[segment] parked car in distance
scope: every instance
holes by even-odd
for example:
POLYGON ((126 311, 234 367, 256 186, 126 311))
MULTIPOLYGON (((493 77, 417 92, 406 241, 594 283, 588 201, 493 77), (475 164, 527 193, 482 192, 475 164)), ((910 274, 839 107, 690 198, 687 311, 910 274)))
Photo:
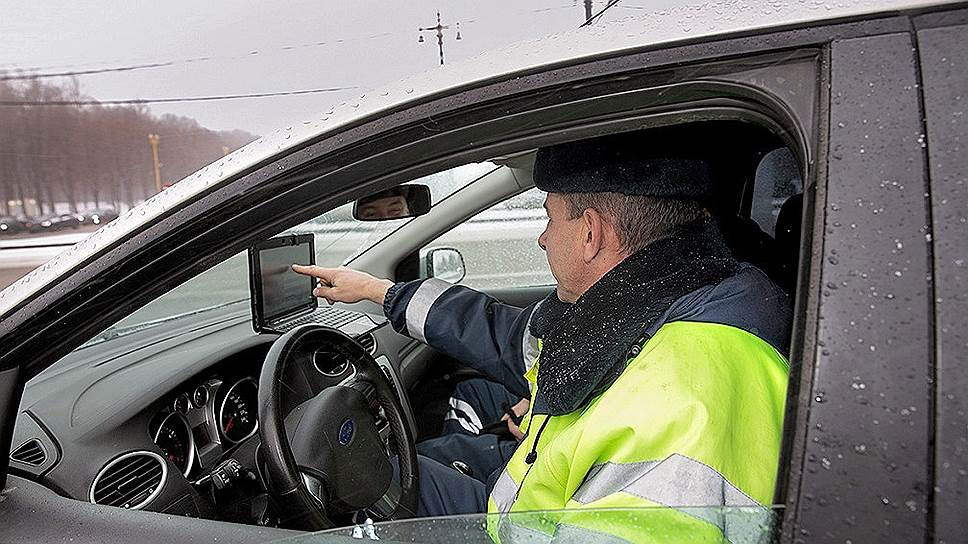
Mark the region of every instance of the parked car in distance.
POLYGON ((102 225, 118 218, 119 214, 114 210, 110 208, 100 208, 84 211, 79 213, 78 218, 81 224, 85 225, 89 224, 102 225))
POLYGON ((9 216, 0 216, 0 234, 15 234, 23 232, 27 230, 27 226, 25 222, 17 217, 9 216))
POLYGON ((29 230, 32 232, 56 231, 68 228, 78 229, 81 224, 81 216, 69 213, 51 213, 34 219, 29 225, 29 230))

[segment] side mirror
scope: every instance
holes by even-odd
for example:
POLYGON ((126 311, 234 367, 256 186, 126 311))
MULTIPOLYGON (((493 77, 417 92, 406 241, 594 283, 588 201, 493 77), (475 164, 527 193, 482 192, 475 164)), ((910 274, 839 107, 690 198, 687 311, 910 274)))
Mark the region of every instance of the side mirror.
POLYGON ((413 185, 400 185, 357 200, 354 204, 353 211, 353 218, 362 221, 379 221, 420 216, 427 213, 431 206, 431 199, 430 188, 425 185, 411 184, 413 185))
POLYGON ((457 249, 443 247, 445 248, 436 248, 429 251, 424 258, 425 265, 426 277, 432 277, 444 280, 450 283, 456 284, 463 280, 466 274, 465 267, 462 255, 457 249))

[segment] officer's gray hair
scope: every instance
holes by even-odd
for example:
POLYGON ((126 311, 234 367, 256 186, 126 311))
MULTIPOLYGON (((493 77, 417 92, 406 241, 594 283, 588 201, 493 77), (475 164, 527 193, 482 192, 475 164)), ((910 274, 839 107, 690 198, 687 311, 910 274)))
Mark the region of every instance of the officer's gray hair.
POLYGON ((677 198, 662 198, 646 196, 632 196, 611 192, 602 193, 565 193, 561 195, 566 204, 570 219, 577 219, 588 209, 595 209, 615 230, 623 249, 631 255, 655 240, 664 236, 674 227, 700 218, 704 213, 703 206, 694 200, 677 198))

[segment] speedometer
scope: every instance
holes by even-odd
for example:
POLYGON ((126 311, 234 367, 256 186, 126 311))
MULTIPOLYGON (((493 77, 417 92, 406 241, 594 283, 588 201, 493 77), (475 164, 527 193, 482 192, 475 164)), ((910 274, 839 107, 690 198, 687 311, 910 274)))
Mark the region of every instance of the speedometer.
POLYGON ((193 437, 189 425, 182 414, 176 412, 170 414, 163 419, 154 437, 154 442, 164 453, 166 458, 171 462, 186 476, 191 472, 194 458, 194 450, 193 437))
POLYGON ((219 428, 223 436, 231 443, 237 443, 253 434, 257 428, 257 384, 253 378, 244 378, 231 386, 222 402, 219 412, 219 428))

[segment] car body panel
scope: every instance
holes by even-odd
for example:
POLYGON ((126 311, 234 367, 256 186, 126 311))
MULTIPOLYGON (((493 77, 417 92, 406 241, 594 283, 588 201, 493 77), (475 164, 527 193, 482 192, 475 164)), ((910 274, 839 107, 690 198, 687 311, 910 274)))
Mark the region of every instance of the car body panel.
POLYGON ((923 83, 931 183, 930 194, 931 234, 933 238, 933 289, 936 371, 936 392, 935 513, 934 536, 940 541, 955 542, 968 534, 966 507, 968 503, 968 397, 968 326, 964 317, 968 314, 968 206, 968 111, 968 49, 968 25, 962 25, 921 30, 917 33, 923 83))
POLYGON ((797 525, 818 542, 877 539, 913 542, 925 537, 925 506, 929 497, 928 438, 931 418, 928 412, 930 360, 928 337, 927 249, 923 178, 924 150, 921 144, 916 69, 910 34, 903 33, 833 42, 831 56, 830 144, 826 189, 825 215, 818 344, 821 348, 817 356, 805 447, 805 470, 813 475, 801 486, 797 525), (846 520, 832 513, 846 496, 852 497, 851 513, 846 520), (893 509, 891 526, 881 524, 885 509, 893 509), (865 490, 860 495, 849 490, 862 481, 865 490))

